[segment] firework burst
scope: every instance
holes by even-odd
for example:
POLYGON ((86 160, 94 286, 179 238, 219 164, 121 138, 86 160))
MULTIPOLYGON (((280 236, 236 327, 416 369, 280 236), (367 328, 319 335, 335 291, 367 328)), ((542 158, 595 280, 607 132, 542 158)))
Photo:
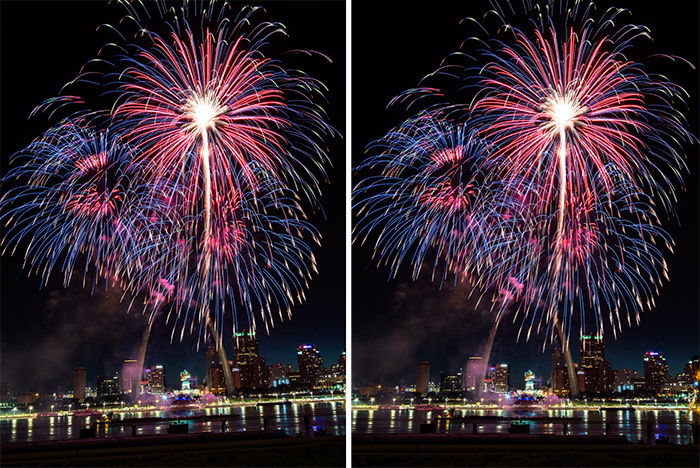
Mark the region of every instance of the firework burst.
POLYGON ((177 191, 174 187, 145 180, 134 159, 137 150, 120 141, 120 136, 114 132, 96 130, 84 120, 65 120, 45 133, 13 158, 16 167, 5 176, 4 186, 19 185, 9 188, 2 200, 3 222, 6 227, 3 251, 25 249, 26 264, 31 272, 39 274, 45 284, 55 270, 62 272, 66 287, 76 271, 84 274, 85 279, 92 270, 96 277, 123 279, 129 275, 129 269, 121 261, 125 252, 138 249, 140 235, 149 235, 152 217, 165 217, 167 207, 148 195, 153 190, 177 191))
MULTIPOLYGON (((124 133, 125 140, 141 150, 137 163, 142 164, 147 178, 166 179, 186 189, 167 196, 178 218, 177 229, 151 247, 174 247, 173 255, 162 255, 163 260, 145 269, 145 278, 162 280, 177 292, 175 302, 184 327, 213 319, 221 326, 225 310, 233 310, 234 324, 238 324, 236 310, 245 310, 249 328, 257 328, 256 310, 266 329, 273 324, 273 317, 289 314, 291 304, 302 300, 309 274, 316 266, 309 246, 318 243, 318 236, 308 223, 302 205, 315 206, 328 158, 322 146, 324 138, 333 133, 318 102, 325 90, 320 82, 265 56, 264 49, 284 29, 279 23, 256 23, 253 18, 256 8, 243 8, 234 22, 229 20, 231 5, 223 1, 200 15, 200 28, 190 28, 187 3, 180 13, 173 10, 169 34, 161 36, 149 30, 146 46, 127 45, 119 62, 123 67, 113 84, 117 91, 113 125, 124 133)), ((134 18, 139 22, 137 10, 126 2, 134 18)))
POLYGON ((426 112, 407 120, 368 148, 377 152, 357 168, 358 173, 368 173, 354 189, 355 211, 359 219, 354 231, 355 239, 363 243, 371 237, 375 240, 374 251, 378 261, 389 266, 391 275, 395 275, 401 265, 409 264, 415 279, 423 268, 430 268, 434 280, 437 274, 442 285, 449 275, 456 281, 468 280, 472 285, 480 284, 482 290, 501 290, 504 284, 493 279, 506 276, 490 270, 503 271, 514 268, 506 258, 496 253, 510 249, 509 244, 519 241, 520 237, 512 235, 525 215, 519 211, 525 206, 496 180, 487 176, 482 167, 491 149, 465 125, 453 122, 438 113, 426 112))
POLYGON ((626 11, 613 8, 594 18, 592 4, 577 2, 570 8, 559 9, 551 2, 544 6, 534 5, 528 13, 534 18, 529 28, 519 29, 505 22, 502 10, 494 11, 511 40, 492 40, 483 55, 487 62, 477 80, 479 90, 471 114, 480 135, 495 147, 486 165, 516 194, 524 187, 539 194, 532 207, 537 216, 528 228, 542 258, 514 275, 532 288, 522 310, 527 314, 543 310, 545 322, 561 320, 569 324, 575 309, 582 313, 581 328, 585 327, 587 310, 594 312, 597 329, 602 333, 602 315, 608 313, 614 332, 633 315, 638 322, 640 311, 653 305, 653 298, 667 270, 657 243, 670 250, 670 238, 660 229, 655 204, 666 214, 671 211, 677 185, 685 168, 681 154, 682 144, 692 140, 679 107, 685 103, 682 88, 645 70, 643 65, 628 60, 626 54, 638 38, 649 34, 646 28, 625 24, 617 29, 614 25, 626 11))

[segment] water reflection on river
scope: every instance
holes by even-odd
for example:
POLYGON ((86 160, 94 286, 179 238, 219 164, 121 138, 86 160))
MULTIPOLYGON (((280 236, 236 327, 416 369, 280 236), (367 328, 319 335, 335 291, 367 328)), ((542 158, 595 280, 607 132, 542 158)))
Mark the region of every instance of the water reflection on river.
MULTIPOLYGON (((340 402, 322 403, 315 403, 256 407, 258 406, 204 408, 155 411, 144 411, 117 413, 113 415, 113 423, 99 426, 96 437, 130 436, 132 432, 131 425, 114 424, 129 418, 148 418, 157 417, 170 418, 177 417, 185 419, 198 416, 232 416, 227 421, 227 431, 261 431, 266 421, 268 429, 282 429, 289 435, 294 435, 305 431, 304 417, 309 416, 310 426, 320 426, 326 429, 329 435, 345 435, 345 410, 340 402)), ((5 420, 0 421, 0 442, 21 442, 74 439, 79 438, 79 428, 97 422, 99 416, 60 416, 5 420)), ((188 420, 189 432, 221 432, 221 419, 209 420, 188 420)), ((167 434, 168 423, 159 424, 145 423, 137 427, 137 435, 167 434)))
MULTIPOLYGON (((655 434, 661 434, 668 437, 670 444, 688 444, 692 442, 692 432, 683 410, 639 410, 635 411, 615 410, 571 410, 557 409, 521 412, 504 409, 472 410, 457 410, 453 413, 455 418, 496 417, 573 418, 568 421, 568 433, 575 435, 604 435, 607 425, 612 435, 624 435, 633 443, 645 439, 647 422, 651 423, 655 434)), ((418 433, 421 423, 438 421, 437 417, 442 415, 443 411, 418 411, 411 409, 382 410, 361 409, 352 411, 352 433, 418 433)), ((530 423, 530 429, 532 434, 562 434, 563 422, 534 421, 530 423)), ((478 425, 478 433, 507 433, 511 423, 506 420, 479 420, 478 425)), ((472 422, 454 421, 450 424, 445 424, 443 419, 438 426, 439 433, 471 433, 473 429, 472 422)))

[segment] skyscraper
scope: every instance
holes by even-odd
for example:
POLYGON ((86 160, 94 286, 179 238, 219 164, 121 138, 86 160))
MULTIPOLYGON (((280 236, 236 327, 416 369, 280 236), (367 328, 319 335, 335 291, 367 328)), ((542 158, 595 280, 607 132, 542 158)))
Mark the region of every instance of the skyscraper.
POLYGON ((698 373, 700 373, 700 356, 694 356, 685 364, 683 373, 685 383, 689 385, 698 385, 698 373))
POLYGON ((428 384, 430 373, 430 366, 429 362, 425 361, 418 362, 417 373, 416 388, 416 392, 420 394, 426 394, 428 391, 428 384))
POLYGON ((276 363, 269 366, 269 376, 271 387, 276 388, 282 385, 289 385, 288 370, 289 366, 282 363, 276 363))
POLYGON ((599 335, 582 335, 580 342, 580 368, 584 371, 585 387, 587 392, 609 392, 613 390, 613 381, 614 379, 611 365, 605 358, 605 350, 603 337, 599 335))
POLYGON ((665 383, 669 380, 668 367, 664 354, 660 352, 649 351, 644 354, 643 360, 645 387, 655 394, 658 394, 665 383))
POLYGON ((485 375, 483 368, 485 364, 480 356, 470 356, 466 362, 464 376, 463 374, 464 381, 463 385, 466 391, 473 391, 477 390, 477 384, 480 392, 483 388, 483 381, 479 382, 480 376, 485 375))
POLYGON ((75 399, 81 400, 85 400, 86 386, 86 371, 85 367, 76 367, 74 371, 73 382, 73 395, 75 399))
POLYGON ((226 391, 224 376, 224 371, 222 365, 218 362, 212 362, 207 370, 206 379, 209 392, 215 395, 225 395, 226 391))
POLYGON ((344 350, 339 356, 337 362, 340 371, 344 374, 345 374, 346 370, 346 353, 344 350))
POLYGON ((624 368, 622 369, 618 369, 613 371, 614 377, 614 391, 621 392, 627 390, 634 390, 633 373, 628 369, 624 368))
POLYGON ((119 377, 107 377, 97 376, 97 396, 104 400, 114 400, 119 396, 120 392, 120 381, 119 377))
POLYGON ((125 359, 122 364, 121 371, 119 375, 119 389, 121 393, 129 394, 138 389, 138 384, 140 383, 142 371, 139 369, 138 362, 133 359, 125 359))
POLYGON ((268 387, 268 370, 265 361, 259 354, 259 342, 255 333, 251 331, 246 332, 236 332, 234 335, 234 367, 240 370, 241 383, 241 387, 245 389, 256 389, 268 387))
POLYGON ((320 376, 323 372, 324 367, 322 358, 316 346, 306 344, 297 346, 297 360, 301 379, 303 383, 311 387, 315 386, 320 376))
POLYGON ((509 368, 508 364, 503 363, 499 363, 494 366, 491 376, 493 391, 497 393, 507 393, 509 389, 510 385, 509 380, 509 368))
POLYGON ((10 397, 10 388, 9 383, 5 382, 0 382, 0 403, 9 403, 11 398, 10 397))
POLYGON ((552 392, 556 395, 562 397, 568 396, 570 391, 569 386, 569 379, 564 357, 561 348, 555 347, 552 353, 552 369, 551 380, 552 392))
POLYGON ((455 374, 443 371, 440 375, 440 392, 457 392, 462 390, 462 382, 461 373, 457 373, 455 374))
POLYGON ((152 365, 148 374, 147 383, 151 393, 158 394, 163 394, 165 391, 165 378, 164 369, 162 365, 152 365))
POLYGON ((218 364, 219 360, 217 351, 215 347, 210 345, 207 349, 205 353, 205 369, 207 369, 213 364, 218 364))

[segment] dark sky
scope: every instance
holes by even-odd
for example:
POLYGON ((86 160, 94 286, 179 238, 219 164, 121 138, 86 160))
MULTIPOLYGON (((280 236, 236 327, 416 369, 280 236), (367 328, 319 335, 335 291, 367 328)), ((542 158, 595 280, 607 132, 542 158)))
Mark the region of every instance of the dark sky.
MULTIPOLYGON (((143 323, 141 316, 126 313, 116 293, 99 293, 93 296, 76 284, 65 291, 58 281, 39 291, 39 280, 22 272, 22 256, 2 256, 1 378, 17 390, 50 391, 59 386, 71 388, 73 366, 87 366, 88 384, 94 384, 96 375, 113 375, 123 359, 132 357, 139 341, 143 323)), ((113 36, 95 30, 101 23, 113 23, 123 14, 120 6, 103 2, 34 2, 2 1, 2 72, 1 95, 2 169, 6 170, 9 156, 24 147, 47 127, 47 117, 28 119, 31 109, 45 99, 56 95, 64 84, 75 76, 82 65, 97 54, 98 49, 113 36)), ((331 144, 330 155, 334 165, 329 174, 331 183, 324 187, 323 204, 326 216, 315 215, 312 219, 323 235, 323 247, 317 253, 320 274, 312 281, 306 303, 294 309, 292 319, 277 325, 268 336, 261 336, 261 352, 268 362, 296 363, 296 346, 303 343, 315 343, 329 366, 345 348, 345 288, 344 197, 345 181, 344 140, 338 136, 331 144)), ((328 85, 330 123, 344 134, 345 103, 344 2, 256 2, 265 6, 267 14, 260 16, 266 20, 283 22, 291 38, 279 38, 283 50, 308 49, 320 51, 333 60, 332 65, 317 57, 304 61, 304 70, 328 85)), ((195 351, 195 339, 187 336, 183 342, 170 342, 170 326, 162 325, 154 331, 145 364, 165 364, 167 374, 173 375, 184 368, 201 377, 204 365, 204 350, 195 351)))
MULTIPOLYGON (((464 291, 447 289, 440 291, 426 279, 413 284, 405 269, 396 280, 387 281, 389 273, 386 268, 379 268, 370 260, 371 248, 354 245, 353 249, 352 288, 353 314, 353 382, 414 383, 417 361, 431 361, 431 375, 437 379, 441 370, 455 371, 462 366, 467 355, 479 353, 490 326, 490 318, 464 299, 464 291)), ((370 15, 355 10, 353 17, 353 165, 364 159, 364 145, 380 137, 411 114, 397 109, 385 109, 391 98, 405 89, 417 86, 419 79, 436 68, 444 57, 457 49, 466 36, 466 28, 459 25, 460 18, 482 15, 488 8, 485 0, 467 2, 437 1, 428 4, 407 3, 400 9, 372 9, 370 15)), ((690 168, 687 184, 676 207, 679 220, 664 224, 677 244, 676 253, 668 256, 670 283, 663 288, 654 311, 643 314, 640 326, 624 329, 622 337, 615 341, 606 335, 607 354, 615 369, 625 367, 641 370, 642 352, 653 349, 665 352, 673 373, 679 372, 689 356, 698 354, 699 343, 698 298, 698 149, 696 145, 688 148, 687 161, 690 168)), ((635 59, 653 53, 676 54, 698 65, 698 2, 683 2, 672 8, 668 3, 620 1, 613 6, 630 7, 633 14, 630 21, 651 26, 654 42, 650 48, 635 49, 635 59)), ((522 386, 522 375, 529 368, 546 378, 550 371, 550 348, 542 352, 543 339, 516 343, 516 327, 503 324, 493 348, 492 361, 511 364, 511 382, 522 386)), ((698 134, 698 73, 685 66, 670 66, 662 71, 689 91, 691 108, 688 115, 693 132, 698 134)), ((607 1, 596 2, 601 8, 614 5, 607 1)))

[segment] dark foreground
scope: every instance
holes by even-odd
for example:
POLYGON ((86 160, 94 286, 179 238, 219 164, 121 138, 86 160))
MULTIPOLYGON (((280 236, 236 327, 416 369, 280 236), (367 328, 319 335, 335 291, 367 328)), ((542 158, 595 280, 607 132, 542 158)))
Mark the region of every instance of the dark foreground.
POLYGON ((0 462, 1 466, 126 466, 130 467, 153 466, 165 467, 174 466, 316 466, 345 467, 345 437, 334 436, 307 438, 289 437, 279 430, 263 433, 220 433, 155 436, 143 436, 136 438, 121 438, 37 443, 3 444, 0 462))
POLYGON ((354 435, 352 447, 353 467, 378 466, 409 466, 416 467, 449 466, 472 467, 494 466, 505 467, 561 467, 580 466, 593 467, 644 466, 671 467, 700 467, 699 445, 645 445, 628 443, 624 438, 610 437, 577 437, 525 435, 502 436, 406 435, 354 435))

